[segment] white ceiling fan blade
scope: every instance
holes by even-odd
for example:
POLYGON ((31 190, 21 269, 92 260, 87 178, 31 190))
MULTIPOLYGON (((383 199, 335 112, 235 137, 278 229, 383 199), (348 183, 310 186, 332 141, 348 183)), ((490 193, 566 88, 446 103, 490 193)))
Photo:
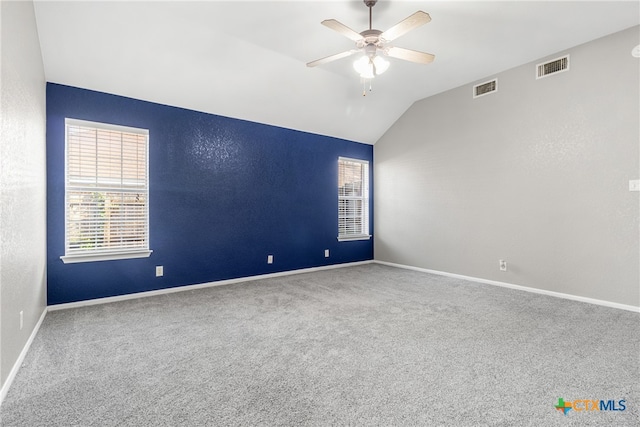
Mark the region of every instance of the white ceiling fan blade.
POLYGON ((340 33, 341 34, 354 41, 360 41, 363 37, 358 33, 345 25, 334 19, 329 19, 321 22, 321 24, 340 33))
POLYGON ((387 41, 391 41, 405 34, 411 30, 427 23, 431 21, 431 16, 427 13, 422 11, 418 11, 403 20, 380 35, 381 38, 387 41))
POLYGON ((389 56, 396 58, 418 63, 426 64, 430 63, 434 60, 435 56, 431 54, 423 52, 402 48, 395 47, 390 47, 387 49, 385 49, 385 53, 389 56))
POLYGON ((313 67, 331 62, 340 59, 350 56, 359 51, 357 49, 353 49, 351 50, 336 54, 326 57, 310 62, 306 64, 309 67, 313 67))

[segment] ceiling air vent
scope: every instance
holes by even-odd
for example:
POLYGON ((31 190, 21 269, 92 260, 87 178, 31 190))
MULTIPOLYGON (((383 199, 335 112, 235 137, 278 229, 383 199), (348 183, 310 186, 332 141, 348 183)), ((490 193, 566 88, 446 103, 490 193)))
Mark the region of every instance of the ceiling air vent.
POLYGON ((539 79, 545 77, 549 75, 558 73, 566 71, 569 69, 569 55, 559 58, 543 63, 537 65, 537 74, 536 78, 539 79))
POLYGON ((497 79, 493 79, 493 80, 480 84, 473 86, 473 98, 475 98, 489 94, 497 91, 497 79))

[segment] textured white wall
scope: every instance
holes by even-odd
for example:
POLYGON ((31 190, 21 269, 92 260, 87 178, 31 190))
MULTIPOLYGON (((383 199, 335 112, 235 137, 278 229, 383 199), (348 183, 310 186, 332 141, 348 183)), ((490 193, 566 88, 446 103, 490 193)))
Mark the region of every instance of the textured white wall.
POLYGON ((1 105, 0 178, 0 380, 3 387, 9 374, 46 306, 46 245, 45 218, 46 212, 45 149, 45 79, 32 2, 12 2, 2 1, 0 5, 1 39, 1 76, 0 99, 1 105), (19 311, 24 311, 24 325, 21 331, 19 325, 19 311))
POLYGON ((472 100, 472 84, 416 102, 374 146, 374 171, 375 259, 384 261, 498 281, 640 307, 639 192, 628 192, 628 180, 640 178, 639 149, 640 60, 631 56, 632 49, 638 42, 640 27, 634 27, 561 53, 570 53, 570 71, 535 80, 535 62, 487 78, 498 77, 498 92, 472 100), (506 259, 510 270, 499 272, 498 259, 506 259))

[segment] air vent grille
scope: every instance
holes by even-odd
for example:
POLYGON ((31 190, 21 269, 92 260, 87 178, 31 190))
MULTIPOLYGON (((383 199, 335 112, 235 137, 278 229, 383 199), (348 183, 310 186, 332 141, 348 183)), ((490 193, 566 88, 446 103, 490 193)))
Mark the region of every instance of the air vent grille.
POLYGON ((497 91, 497 79, 493 79, 493 80, 480 84, 473 86, 473 98, 475 98, 489 94, 497 91))
POLYGON ((569 69, 569 55, 544 63, 538 64, 536 68, 537 68, 537 79, 542 78, 547 76, 553 74, 566 71, 569 69))

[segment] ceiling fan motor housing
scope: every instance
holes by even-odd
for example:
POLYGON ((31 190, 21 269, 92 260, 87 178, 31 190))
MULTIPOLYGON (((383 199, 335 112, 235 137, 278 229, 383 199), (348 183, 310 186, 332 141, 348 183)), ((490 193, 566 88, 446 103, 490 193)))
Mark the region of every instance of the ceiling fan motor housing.
POLYGON ((362 39, 356 42, 357 49, 361 49, 367 46, 372 45, 382 47, 383 41, 379 36, 382 34, 382 31, 374 29, 370 29, 361 32, 362 39))
POLYGON ((370 58, 373 58, 376 54, 378 48, 377 47, 375 44, 367 44, 363 49, 364 54, 370 58))

